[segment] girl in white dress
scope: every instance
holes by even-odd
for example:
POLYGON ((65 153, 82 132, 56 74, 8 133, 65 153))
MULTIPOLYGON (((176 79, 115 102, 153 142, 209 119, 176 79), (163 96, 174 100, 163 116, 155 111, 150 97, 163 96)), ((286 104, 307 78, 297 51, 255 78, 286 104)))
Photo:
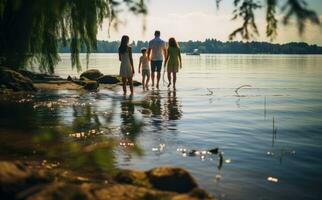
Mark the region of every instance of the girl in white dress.
POLYGON ((131 47, 128 46, 129 41, 129 37, 126 35, 124 35, 121 40, 121 43, 119 49, 119 59, 121 63, 120 68, 120 75, 122 78, 122 83, 124 95, 126 95, 126 87, 127 83, 130 85, 131 95, 133 95, 133 83, 132 78, 134 74, 133 60, 132 56, 132 52, 131 47))

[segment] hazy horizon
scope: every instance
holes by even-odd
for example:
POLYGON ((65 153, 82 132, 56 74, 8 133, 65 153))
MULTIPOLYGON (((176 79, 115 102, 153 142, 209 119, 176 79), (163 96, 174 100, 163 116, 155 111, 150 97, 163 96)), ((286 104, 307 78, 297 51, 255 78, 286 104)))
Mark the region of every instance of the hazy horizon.
MULTIPOLYGON (((105 21, 101 30, 99 30, 98 39, 111 41, 120 40, 121 36, 125 34, 129 35, 132 41, 136 41, 140 40, 145 41, 151 39, 155 30, 160 30, 163 38, 175 37, 179 41, 185 42, 190 40, 195 41, 203 41, 208 38, 216 39, 224 42, 228 41, 228 35, 241 25, 240 21, 232 21, 233 1, 231 0, 222 1, 218 11, 216 7, 215 0, 205 0, 202 2, 195 0, 163 0, 161 1, 151 0, 147 2, 148 13, 145 17, 139 16, 134 16, 125 10, 118 16, 121 21, 117 30, 111 29, 110 38, 108 35, 108 22, 105 21), (146 27, 145 32, 143 28, 144 23, 146 27)), ((297 28, 294 24, 284 27, 280 22, 278 26, 278 36, 273 42, 265 37, 265 29, 266 25, 265 18, 265 11, 263 10, 257 12, 256 22, 261 35, 250 41, 278 43, 281 44, 292 42, 305 42, 309 44, 313 44, 322 45, 322 39, 320 36, 322 33, 322 28, 314 26, 308 23, 307 28, 303 36, 299 36, 297 28)), ((322 1, 318 0, 309 0, 309 7, 314 9, 322 21, 322 1)), ((234 41, 241 41, 241 37, 237 37, 234 41)), ((279 12, 277 14, 278 19, 282 16, 279 12)))
MULTIPOLYGON (((273 44, 280 45, 291 43, 305 43, 309 45, 316 45, 320 47, 322 47, 322 44, 309 43, 304 41, 291 41, 279 43, 273 41, 269 41, 267 40, 265 41, 253 40, 246 41, 248 40, 225 40, 227 41, 220 40, 216 38, 204 38, 206 39, 196 40, 187 40, 185 41, 179 40, 176 42, 190 42, 188 41, 197 42, 204 42, 208 39, 212 40, 216 40, 222 42, 241 42, 246 43, 257 42, 261 43, 261 42, 265 43, 269 43, 273 44)), ((98 41, 116 42, 120 42, 120 40, 121 38, 117 39, 113 39, 115 40, 107 39, 99 39, 98 41)), ((130 41, 132 42, 136 42, 140 41, 144 42, 148 42, 152 39, 140 40, 141 39, 136 40, 135 38, 130 41)))

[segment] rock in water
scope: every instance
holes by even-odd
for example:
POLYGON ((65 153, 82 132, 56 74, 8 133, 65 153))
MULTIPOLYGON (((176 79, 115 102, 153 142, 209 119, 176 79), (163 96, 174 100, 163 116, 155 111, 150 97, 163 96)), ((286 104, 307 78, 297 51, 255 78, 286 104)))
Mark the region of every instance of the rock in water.
POLYGON ((105 75, 100 77, 96 80, 100 83, 103 84, 116 84, 120 82, 121 82, 117 77, 108 75, 105 75))
MULTIPOLYGON (((135 80, 131 81, 133 82, 133 86, 135 87, 140 86, 143 84, 140 82, 135 80)), ((127 82, 127 85, 129 85, 129 82, 127 82)), ((121 81, 119 84, 122 85, 121 81)))
POLYGON ((186 171, 180 168, 164 167, 157 167, 147 172, 150 182, 153 186, 155 188, 160 190, 177 192, 182 193, 189 192, 196 188, 198 188, 198 186, 196 182, 192 176, 186 171))
POLYGON ((98 86, 99 88, 99 83, 96 81, 82 81, 85 83, 83 87, 84 89, 89 90, 97 90, 98 86))
POLYGON ((70 76, 68 76, 67 79, 69 81, 73 81, 72 77, 70 76))
POLYGON ((91 69, 89 70, 88 70, 84 72, 80 75, 80 78, 84 77, 91 80, 96 80, 104 75, 98 70, 96 69, 91 69))
POLYGON ((30 79, 15 71, 8 68, 1 67, 0 70, 0 85, 4 85, 7 89, 10 89, 14 91, 35 91, 36 89, 30 79))
POLYGON ((196 150, 192 150, 188 152, 188 155, 191 156, 195 156, 197 151, 196 150))
POLYGON ((218 154, 219 150, 218 148, 215 148, 208 151, 213 154, 218 154))
POLYGON ((141 82, 133 80, 133 86, 141 86, 143 84, 141 82))

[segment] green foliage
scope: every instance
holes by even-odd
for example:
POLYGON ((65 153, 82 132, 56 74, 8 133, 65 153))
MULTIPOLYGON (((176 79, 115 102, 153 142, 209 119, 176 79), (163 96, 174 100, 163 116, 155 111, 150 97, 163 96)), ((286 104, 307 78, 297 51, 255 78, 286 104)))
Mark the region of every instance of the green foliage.
POLYGON ((138 14, 146 14, 146 8, 143 0, 45 0, 0 0, 0 49, 1 65, 6 65, 18 69, 25 68, 27 63, 40 65, 40 70, 45 72, 54 73, 54 66, 59 62, 58 49, 58 45, 61 40, 63 45, 67 44, 67 39, 71 40, 70 44, 72 68, 76 66, 77 70, 81 70, 79 55, 81 47, 85 47, 87 54, 96 49, 96 37, 98 29, 102 24, 105 18, 110 19, 110 25, 116 19, 121 7, 127 6, 129 11, 138 14))
POLYGON ((244 18, 243 19, 243 23, 242 26, 234 31, 230 34, 229 39, 232 40, 238 33, 241 34, 242 38, 246 39, 250 39, 253 35, 254 32, 257 36, 259 34, 257 26, 255 22, 255 18, 254 11, 257 9, 261 8, 261 6, 259 3, 255 2, 252 0, 244 0, 242 3, 241 0, 234 0, 234 5, 238 8, 233 11, 234 16, 233 19, 234 20, 240 17, 244 18))
POLYGON ((220 5, 220 4, 222 0, 216 0, 216 5, 218 10, 220 5))
MULTIPOLYGON (((259 35, 255 20, 256 10, 266 8, 266 36, 272 40, 276 37, 277 33, 277 27, 278 21, 276 17, 277 8, 279 8, 280 13, 284 16, 282 21, 284 25, 288 25, 292 17, 294 17, 297 23, 300 36, 304 32, 307 20, 308 21, 315 25, 320 25, 320 21, 316 12, 308 8, 307 0, 285 0, 281 1, 273 0, 265 0, 261 1, 253 0, 234 0, 235 9, 233 12, 233 20, 241 18, 242 20, 242 25, 231 33, 229 37, 230 40, 234 39, 238 34, 242 38, 248 40, 254 37, 254 35, 259 35)), ((220 2, 221 1, 217 1, 217 7, 220 2)))
POLYGON ((277 35, 277 19, 275 18, 276 10, 276 0, 267 0, 267 4, 266 21, 267 21, 266 32, 267 37, 269 37, 272 41, 277 35))
POLYGON ((307 8, 307 4, 305 0, 288 0, 286 4, 283 6, 282 10, 285 11, 286 11, 286 15, 284 16, 283 23, 287 25, 289 23, 290 19, 292 16, 296 17, 298 28, 298 29, 301 35, 305 29, 306 21, 309 21, 314 24, 319 25, 320 23, 320 21, 317 15, 314 11, 307 8))

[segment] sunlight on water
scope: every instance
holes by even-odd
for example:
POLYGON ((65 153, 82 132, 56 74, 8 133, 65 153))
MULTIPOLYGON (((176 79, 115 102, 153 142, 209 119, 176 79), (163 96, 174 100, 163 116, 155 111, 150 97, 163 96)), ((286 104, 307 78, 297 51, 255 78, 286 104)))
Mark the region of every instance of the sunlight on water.
MULTIPOLYGON (((183 56, 183 69, 178 76, 177 91, 169 90, 163 85, 160 90, 143 91, 140 87, 135 88, 134 99, 121 97, 121 87, 115 91, 101 90, 96 93, 74 91, 40 92, 27 96, 1 97, 0 135, 3 146, 0 152, 1 157, 10 156, 29 156, 34 159, 50 159, 65 163, 71 168, 86 174, 94 174, 99 177, 104 176, 117 167, 147 169, 161 165, 173 165, 185 168, 194 175, 202 187, 217 195, 219 199, 304 199, 317 199, 320 195, 322 157, 322 56, 278 55, 203 55, 201 56, 183 56)), ((98 69, 105 74, 118 74, 119 63, 115 54, 96 54, 91 56, 89 67, 98 69)), ((60 77, 79 76, 77 72, 71 70, 69 56, 64 54, 56 72, 60 77)), ((134 62, 138 64, 138 53, 134 57, 134 62)), ((135 79, 140 81, 140 75, 136 74, 135 79)))

